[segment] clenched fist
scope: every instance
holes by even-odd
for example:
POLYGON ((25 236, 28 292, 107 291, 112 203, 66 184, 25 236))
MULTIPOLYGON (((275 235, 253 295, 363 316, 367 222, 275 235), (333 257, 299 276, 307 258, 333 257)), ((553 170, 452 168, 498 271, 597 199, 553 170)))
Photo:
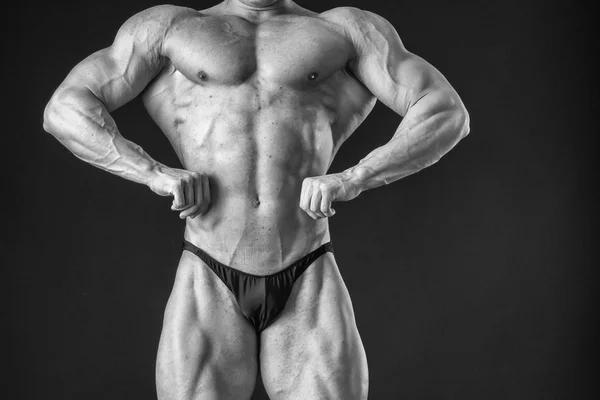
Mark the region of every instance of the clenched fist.
POLYGON ((332 201, 348 201, 353 199, 359 195, 361 191, 357 185, 351 181, 348 175, 344 173, 337 173, 328 175, 305 178, 302 185, 300 200, 299 206, 310 216, 315 219, 331 217, 335 214, 335 210, 331 208, 332 201))
POLYGON ((171 209, 175 211, 180 211, 179 216, 182 220, 188 217, 194 218, 208 210, 210 203, 209 181, 207 175, 202 173, 160 166, 156 169, 153 177, 148 183, 149 188, 160 196, 172 196, 174 197, 171 209))

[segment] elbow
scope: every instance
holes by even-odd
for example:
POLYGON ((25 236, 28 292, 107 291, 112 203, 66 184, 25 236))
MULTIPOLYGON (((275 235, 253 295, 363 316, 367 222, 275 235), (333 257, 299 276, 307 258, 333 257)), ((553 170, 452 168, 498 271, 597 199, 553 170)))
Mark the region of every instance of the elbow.
POLYGON ((43 116, 43 129, 47 132, 58 138, 61 134, 63 128, 65 116, 70 106, 76 99, 77 94, 71 87, 59 87, 54 93, 44 109, 43 116))
POLYGON ((470 131, 470 117, 468 112, 466 108, 458 96, 456 95, 452 102, 451 113, 453 122, 454 130, 456 136, 458 141, 462 139, 468 135, 470 131))
POLYGON ((44 110, 43 117, 43 129, 50 134, 54 134, 57 116, 56 105, 54 100, 50 100, 46 106, 44 110))
POLYGON ((470 132, 470 117, 468 112, 464 106, 465 105, 463 105, 458 112, 458 133, 459 139, 462 139, 467 136, 470 132))
POLYGON ((47 104, 44 110, 43 115, 43 129, 54 136, 58 136, 59 131, 61 116, 63 114, 64 102, 65 93, 60 87, 53 95, 47 104))
POLYGON ((439 91, 434 99, 435 101, 433 107, 444 121, 445 128, 443 129, 447 138, 451 140, 454 144, 456 143, 468 135, 470 131, 470 117, 466 108, 457 93, 453 91, 439 91))

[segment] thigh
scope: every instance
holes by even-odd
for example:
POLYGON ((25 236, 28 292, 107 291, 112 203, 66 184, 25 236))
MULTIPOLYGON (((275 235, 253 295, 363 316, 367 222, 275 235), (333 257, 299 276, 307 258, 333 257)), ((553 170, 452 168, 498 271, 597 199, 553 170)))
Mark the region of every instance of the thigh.
POLYGON ((272 400, 317 399, 328 399, 363 400, 367 399, 368 383, 368 372, 365 352, 356 325, 350 297, 337 267, 332 253, 326 253, 312 264, 296 282, 285 308, 278 319, 262 333, 260 354, 261 372, 265 388, 272 400))
POLYGON ((255 332, 239 311, 235 303, 235 298, 217 276, 194 255, 184 250, 178 268, 173 289, 166 307, 157 359, 156 372, 158 400, 194 400, 249 399, 254 388, 257 371, 257 340, 255 332))

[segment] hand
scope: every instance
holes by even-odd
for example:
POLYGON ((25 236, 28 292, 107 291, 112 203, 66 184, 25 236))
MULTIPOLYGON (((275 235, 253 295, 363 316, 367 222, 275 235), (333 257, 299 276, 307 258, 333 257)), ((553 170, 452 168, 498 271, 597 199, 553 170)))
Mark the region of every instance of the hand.
POLYGON ((331 217, 335 214, 335 210, 331 208, 332 201, 348 201, 353 199, 359 195, 361 191, 357 184, 351 181, 349 174, 345 173, 335 174, 305 178, 302 185, 300 200, 300 207, 310 216, 315 219, 331 217))
POLYGON ((179 216, 182 220, 188 217, 194 218, 208 210, 210 203, 210 199, 209 180, 207 175, 202 173, 192 171, 170 168, 164 166, 160 166, 155 169, 153 178, 148 183, 149 188, 160 196, 172 196, 174 197, 171 209, 180 212, 179 216))

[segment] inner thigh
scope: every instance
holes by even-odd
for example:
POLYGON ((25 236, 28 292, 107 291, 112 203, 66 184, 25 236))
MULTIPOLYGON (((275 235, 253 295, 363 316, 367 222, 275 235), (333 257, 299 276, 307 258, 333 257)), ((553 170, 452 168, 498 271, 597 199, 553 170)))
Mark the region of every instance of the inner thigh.
POLYGON ((239 311, 235 303, 235 299, 228 289, 210 269, 199 259, 191 253, 183 251, 172 292, 166 307, 156 366, 157 391, 159 400, 186 400, 249 399, 254 388, 257 372, 257 340, 255 332, 239 311))
POLYGON ((261 333, 260 364, 263 381, 266 390, 272 400, 315 399, 332 399, 363 400, 367 398, 368 384, 368 372, 365 352, 356 325, 350 297, 338 269, 332 253, 326 253, 312 264, 295 283, 292 292, 284 310, 273 324, 261 333))

